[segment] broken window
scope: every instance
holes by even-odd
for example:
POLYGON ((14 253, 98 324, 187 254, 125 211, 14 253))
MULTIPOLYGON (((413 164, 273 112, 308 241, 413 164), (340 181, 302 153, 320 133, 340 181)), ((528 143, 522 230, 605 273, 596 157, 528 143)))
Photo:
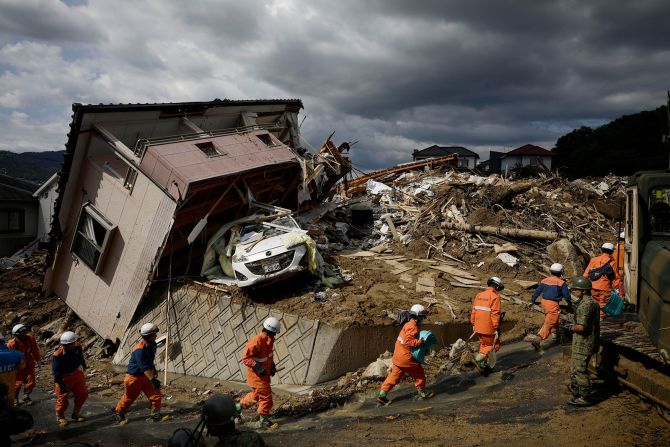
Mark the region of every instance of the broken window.
POLYGON ((20 209, 7 209, 5 210, 0 210, 0 233, 24 232, 25 228, 25 211, 20 209))
POLYGON ((276 146, 277 144, 272 138, 270 134, 259 134, 261 135, 256 135, 259 140, 269 147, 276 146))
POLYGON ((112 233, 116 227, 110 222, 97 210, 90 203, 86 203, 82 208, 80 214, 76 232, 73 242, 71 251, 82 261, 97 274, 102 270, 104 255, 110 241, 112 233))
POLYGON ((196 143, 195 145, 208 157, 217 157, 223 155, 212 142, 204 142, 202 143, 196 143))

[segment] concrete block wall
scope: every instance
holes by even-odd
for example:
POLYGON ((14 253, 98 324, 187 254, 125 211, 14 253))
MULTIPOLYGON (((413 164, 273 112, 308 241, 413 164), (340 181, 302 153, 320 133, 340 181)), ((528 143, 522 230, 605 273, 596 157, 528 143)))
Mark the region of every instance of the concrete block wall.
MULTIPOLYGON (((225 294, 214 290, 204 293, 198 288, 185 284, 172 292, 173 305, 170 314, 170 332, 167 368, 169 372, 208 377, 224 380, 246 381, 246 367, 240 362, 247 341, 261 330, 263 321, 270 315, 280 319, 282 331, 275 341, 275 359, 278 368, 285 368, 274 377, 272 381, 290 384, 306 384, 317 333, 320 322, 273 310, 268 307, 235 303, 225 294)), ((167 333, 166 300, 155 304, 142 307, 125 333, 114 359, 114 364, 127 365, 132 347, 140 340, 139 329, 144 322, 154 322, 161 330, 159 337, 167 333)), ((164 345, 157 351, 156 364, 158 369, 163 370, 166 349, 164 345)))

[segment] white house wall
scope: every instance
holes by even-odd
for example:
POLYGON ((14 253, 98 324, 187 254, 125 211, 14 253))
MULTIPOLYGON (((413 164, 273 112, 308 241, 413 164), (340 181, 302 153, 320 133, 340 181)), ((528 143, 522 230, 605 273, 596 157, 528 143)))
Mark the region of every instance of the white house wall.
POLYGON ((54 270, 51 281, 53 291, 61 298, 100 336, 113 340, 122 336, 147 286, 154 260, 170 228, 176 206, 175 202, 140 172, 132 193, 125 188, 121 181, 101 168, 96 162, 86 157, 77 172, 72 171, 68 186, 76 185, 76 190, 65 218, 63 241, 54 263, 54 270), (106 251, 101 272, 97 274, 70 252, 81 206, 88 201, 117 228, 106 251))

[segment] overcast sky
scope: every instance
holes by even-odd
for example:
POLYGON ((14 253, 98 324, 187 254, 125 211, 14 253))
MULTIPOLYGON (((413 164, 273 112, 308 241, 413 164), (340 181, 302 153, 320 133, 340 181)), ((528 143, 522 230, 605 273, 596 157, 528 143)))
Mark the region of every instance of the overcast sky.
POLYGON ((410 160, 412 148, 424 148, 433 144, 466 146, 488 159, 488 150, 507 150, 530 142, 551 149, 558 137, 581 125, 597 125, 619 116, 662 106, 670 85, 670 0, 599 1, 409 0, 204 0, 0 0, 0 150, 35 151, 64 149, 73 102, 90 103, 209 101, 215 98, 242 99, 301 98, 305 106, 302 133, 315 147, 335 129, 335 141, 361 140, 352 150, 353 161, 359 168, 379 168, 410 160))

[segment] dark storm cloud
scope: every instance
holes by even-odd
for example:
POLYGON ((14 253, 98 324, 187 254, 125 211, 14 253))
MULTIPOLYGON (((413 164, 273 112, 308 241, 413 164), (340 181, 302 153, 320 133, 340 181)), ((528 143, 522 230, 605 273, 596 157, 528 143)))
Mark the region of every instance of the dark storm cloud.
POLYGON ((489 150, 509 149, 529 142, 551 148, 558 137, 576 127, 603 123, 619 116, 657 107, 664 101, 670 62, 670 2, 663 0, 641 0, 629 2, 560 0, 556 1, 336 0, 251 0, 246 2, 205 0, 193 2, 66 1, 70 7, 58 1, 0 0, 0 64, 7 68, 0 77, 0 102, 7 109, 37 102, 49 92, 68 92, 61 96, 107 100, 175 101, 223 98, 297 97, 303 100, 308 118, 300 131, 316 146, 332 131, 337 130, 336 138, 361 140, 351 152, 355 163, 363 168, 381 167, 410 159, 411 150, 434 144, 459 144, 479 151, 486 160, 489 150), (47 79, 44 89, 29 95, 33 85, 41 85, 47 79))
POLYGON ((101 29, 93 25, 90 20, 80 8, 71 8, 64 3, 53 1, 19 0, 1 0, 0 5, 0 41, 5 39, 12 40, 19 38, 28 38, 42 41, 59 42, 83 42, 90 44, 102 40, 105 36, 101 29))

